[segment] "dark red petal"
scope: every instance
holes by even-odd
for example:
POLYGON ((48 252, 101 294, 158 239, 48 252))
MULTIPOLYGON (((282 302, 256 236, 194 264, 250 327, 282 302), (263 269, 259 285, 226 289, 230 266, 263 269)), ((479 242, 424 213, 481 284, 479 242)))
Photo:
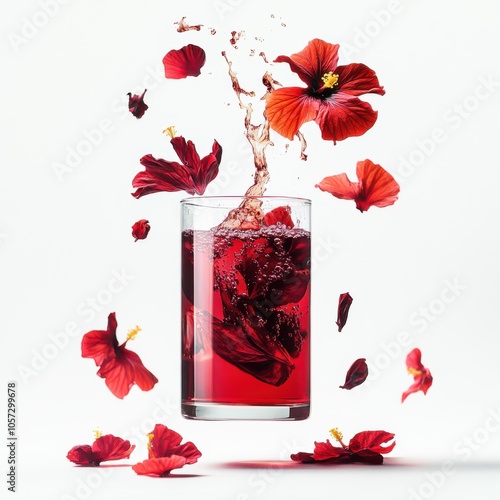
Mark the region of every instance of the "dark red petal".
POLYGON ((114 395, 121 399, 127 395, 134 384, 137 384, 142 391, 150 391, 158 381, 158 380, 152 373, 145 368, 137 354, 120 346, 120 353, 115 357, 106 359, 102 364, 100 369, 97 373, 100 377, 104 378, 107 386, 114 395))
POLYGON ((324 140, 330 140, 335 143, 350 137, 361 136, 374 125, 377 119, 378 113, 374 111, 369 103, 360 100, 359 98, 351 96, 346 93, 338 92, 331 97, 323 101, 315 100, 321 102, 315 120, 321 130, 321 135, 324 140))
POLYGON ((327 192, 340 199, 353 200, 357 198, 360 188, 359 182, 351 182, 345 173, 344 173, 326 177, 316 186, 323 191, 327 192))
POLYGON ((308 89, 296 87, 287 87, 275 90, 266 96, 266 116, 272 129, 289 140, 293 140, 302 125, 307 122, 316 119, 321 100, 308 96, 308 89))
POLYGON ((349 310, 353 300, 349 293, 348 292, 340 294, 339 298, 337 314, 337 319, 336 323, 338 327, 338 332, 341 332, 346 323, 348 316, 349 310))
POLYGON ((374 452, 370 450, 362 450, 358 452, 351 455, 351 461, 356 462, 367 463, 373 465, 379 465, 383 463, 383 456, 379 453, 374 452))
POLYGON ((306 463, 314 463, 316 462, 313 457, 313 453, 305 452, 297 452, 299 453, 291 454, 290 459, 297 462, 306 463))
POLYGON ((91 445, 76 445, 68 452, 67 457, 70 461, 78 465, 99 465, 99 461, 93 452, 91 445))
POLYGON ((367 159, 363 161, 358 162, 356 171, 361 188, 356 200, 356 207, 362 212, 366 210, 371 206, 384 207, 394 204, 397 199, 400 188, 393 176, 380 166, 367 159))
POLYGON ((269 212, 265 215, 262 221, 263 225, 267 226, 271 226, 275 225, 279 223, 291 228, 295 227, 291 215, 291 208, 288 206, 281 206, 275 208, 269 212))
POLYGON ((148 105, 144 102, 144 98, 147 88, 140 96, 135 94, 129 93, 127 94, 129 98, 129 102, 128 104, 129 110, 137 119, 142 118, 145 112, 148 108, 148 105))
POLYGON ((358 453, 364 450, 368 450, 375 453, 386 454, 392 451, 396 443, 395 441, 385 447, 381 445, 393 439, 395 434, 380 430, 374 431, 365 431, 355 434, 349 443, 348 449, 354 453, 358 453))
POLYGON ((107 330, 96 330, 88 332, 83 336, 81 345, 82 357, 87 358, 93 358, 97 366, 100 366, 104 360, 115 355, 115 350, 118 346, 118 342, 116 336, 117 323, 115 314, 114 312, 109 314, 108 319, 108 325, 107 330))
POLYGON ((319 39, 315 39, 310 41, 306 47, 302 51, 291 56, 279 56, 274 62, 286 62, 290 65, 290 69, 298 75, 300 79, 310 87, 315 87, 321 81, 321 77, 326 73, 335 71, 337 67, 339 45, 335 44, 331 44, 319 39))
POLYGON ((95 440, 92 446, 92 450, 96 456, 100 457, 100 462, 113 460, 117 460, 129 458, 131 453, 135 449, 135 445, 131 445, 130 441, 111 435, 104 435, 95 440))
POLYGON ((176 162, 170 162, 160 158, 156 159, 150 154, 141 157, 140 162, 147 170, 137 173, 132 182, 132 187, 137 188, 133 195, 136 199, 146 195, 162 191, 171 192, 183 190, 191 194, 195 194, 193 187, 193 183, 190 172, 182 165, 176 162))
POLYGON ((350 454, 349 450, 347 450, 342 447, 337 447, 333 446, 327 438, 326 442, 315 442, 315 446, 313 456, 314 459, 319 461, 328 460, 345 457, 345 456, 350 454))
POLYGON ((172 455, 174 456, 148 459, 132 466, 132 469, 139 475, 144 475, 164 477, 168 475, 172 470, 183 467, 186 463, 186 459, 183 457, 172 455))
POLYGON ((135 241, 146 238, 150 230, 150 226, 149 221, 145 219, 142 219, 133 224, 132 229, 132 235, 135 239, 135 241))
POLYGON ((203 335, 208 345, 212 345, 217 355, 263 382, 276 386, 280 386, 289 378, 294 366, 288 353, 280 343, 273 343, 264 337, 266 332, 252 328, 245 318, 240 315, 238 324, 230 324, 223 322, 204 311, 196 316, 197 326, 197 332, 203 335))
POLYGON ((182 163, 187 169, 190 173, 196 172, 199 168, 200 163, 200 159, 199 155, 196 150, 194 143, 190 140, 186 141, 186 139, 182 136, 176 136, 171 139, 171 144, 174 150, 182 163))
POLYGON ((359 96, 368 93, 374 93, 380 95, 385 95, 385 90, 379 83, 378 78, 373 70, 363 64, 354 63, 344 66, 340 66, 336 69, 335 73, 339 75, 337 92, 342 92, 354 96, 359 96))
POLYGON ((201 69, 205 63, 206 57, 205 52, 201 47, 191 44, 190 44, 178 50, 171 50, 164 56, 163 61, 165 72, 165 77, 172 79, 180 79, 185 78, 188 76, 197 76, 201 74, 201 69))
POLYGON ((355 361, 351 366, 347 372, 345 382, 343 386, 338 387, 349 390, 363 383, 366 379, 368 375, 368 368, 365 358, 360 358, 355 361))

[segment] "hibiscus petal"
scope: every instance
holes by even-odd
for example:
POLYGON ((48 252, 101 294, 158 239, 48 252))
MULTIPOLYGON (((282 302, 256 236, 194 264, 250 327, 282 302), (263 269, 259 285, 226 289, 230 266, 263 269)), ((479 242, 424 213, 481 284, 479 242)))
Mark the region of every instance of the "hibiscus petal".
POLYGON ((262 339, 258 331, 250 326, 244 317, 240 315, 240 324, 233 325, 223 322, 203 311, 197 317, 197 331, 203 332, 209 345, 213 345, 213 349, 217 355, 263 382, 276 386, 282 385, 289 377, 294 367, 289 355, 280 343, 273 343, 266 339, 262 339))
POLYGON ((100 457, 100 462, 114 460, 129 458, 131 453, 135 449, 135 445, 131 445, 130 441, 111 435, 103 435, 93 442, 92 449, 96 456, 100 457))
POLYGON ((106 359, 102 364, 97 374, 101 377, 105 379, 106 384, 112 393, 117 397, 122 399, 127 395, 134 384, 137 384, 142 391, 150 391, 159 380, 149 371, 145 368, 137 354, 125 348, 120 348, 120 354, 112 358, 106 359))
POLYGON ((96 330, 88 332, 83 336, 81 346, 82 358, 93 358, 97 366, 100 366, 104 360, 115 355, 115 350, 118 346, 116 335, 117 322, 115 312, 108 314, 108 323, 107 330, 96 330))
POLYGON ((356 171, 361 187, 360 192, 356 199, 356 206, 362 212, 366 210, 371 206, 384 207, 394 204, 398 198, 398 194, 400 190, 399 184, 395 180, 392 175, 380 166, 367 159, 363 161, 358 162, 356 171))
POLYGON ((152 432, 152 438, 150 442, 150 454, 149 458, 160 457, 166 457, 174 454, 170 451, 182 442, 182 436, 175 431, 162 424, 156 424, 152 432))
POLYGON ((271 212, 266 213, 262 221, 263 225, 267 226, 271 226, 276 225, 279 223, 291 228, 295 227, 293 221, 291 217, 291 208, 288 206, 280 206, 282 207, 277 207, 270 211, 271 212))
POLYGON ((142 219, 133 224, 132 229, 132 235, 135 239, 135 241, 141 239, 141 240, 146 238, 150 230, 150 228, 149 221, 145 219, 142 219))
POLYGON ((353 97, 346 93, 338 92, 321 102, 315 120, 321 130, 321 135, 324 140, 330 140, 335 143, 350 137, 361 136, 374 125, 378 116, 378 112, 374 111, 369 103, 362 101, 358 97, 353 97))
POLYGON ((341 332, 346 323, 348 316, 349 310, 353 300, 348 292, 340 294, 339 298, 337 314, 337 319, 336 323, 338 327, 338 332, 341 332))
POLYGON ((201 69, 205 63, 206 57, 205 51, 197 45, 190 44, 178 50, 171 50, 164 56, 163 61, 165 72, 165 77, 172 79, 180 79, 185 78, 188 76, 199 76, 201 72, 201 69))
POLYGON ((186 463, 186 458, 174 455, 169 457, 154 458, 145 460, 132 466, 132 469, 139 475, 144 475, 164 477, 170 474, 171 471, 178 468, 182 468, 186 463))
POLYGON ((337 67, 339 44, 331 44, 319 39, 315 39, 310 41, 306 47, 301 51, 291 56, 279 56, 274 62, 286 62, 290 65, 290 69, 298 75, 300 79, 310 87, 314 87, 321 81, 321 77, 326 73, 335 71, 337 67))
POLYGON ((92 449, 91 445, 76 445, 68 452, 67 457, 70 461, 78 465, 99 465, 99 462, 92 449))
POLYGON ((132 114, 134 116, 139 119, 143 116, 145 112, 148 108, 148 105, 144 102, 144 98, 147 88, 140 96, 135 94, 129 93, 127 94, 129 98, 129 102, 128 104, 129 110, 132 114))
POLYGON ((342 447, 337 447, 333 446, 327 438, 326 442, 315 442, 313 457, 315 460, 320 461, 345 458, 349 455, 349 451, 342 447))
POLYGON ((351 462, 358 462, 367 463, 373 465, 379 465, 383 463, 383 456, 379 453, 369 450, 362 450, 358 452, 351 455, 351 462))
POLYGON ((176 162, 170 162, 160 158, 156 159, 150 154, 141 157, 140 162, 147 170, 137 173, 132 182, 132 187, 137 188, 133 195, 136 199, 146 195, 163 191, 170 192, 183 190, 191 194, 195 194, 193 187, 193 182, 189 172, 180 164, 176 162))
POLYGON ((368 375, 368 369, 365 358, 360 358, 355 361, 351 366, 347 372, 345 382, 343 386, 339 386, 340 388, 349 390, 363 383, 366 379, 368 375))
POLYGON ((200 158, 196 150, 194 143, 190 140, 186 141, 185 137, 177 136, 172 138, 170 142, 173 148, 180 160, 187 169, 192 173, 196 172, 198 168, 200 162, 200 158))
POLYGON ((357 162, 357 166, 356 173, 360 182, 354 182, 350 181, 345 173, 332 176, 326 177, 316 186, 323 191, 328 192, 334 196, 341 199, 354 200, 356 204, 356 208, 362 212, 368 210, 371 206, 384 207, 394 204, 397 199, 400 188, 394 177, 380 166, 367 159, 367 160, 357 162))
POLYGON ((195 445, 191 442, 187 442, 174 448, 172 451, 174 455, 184 457, 186 460, 186 464, 192 464, 196 463, 202 454, 195 445))
POLYGON ((420 391, 422 391, 425 395, 433 382, 433 378, 429 369, 426 368, 421 362, 421 349, 415 348, 407 355, 406 362, 408 372, 414 376, 414 382, 402 395, 402 403, 411 394, 420 391))
POLYGON ((386 90, 380 85, 377 77, 374 71, 365 65, 357 63, 353 63, 345 66, 338 66, 335 72, 339 76, 338 83, 337 92, 342 92, 354 96, 359 96, 368 93, 374 93, 380 95, 384 95, 386 90))
POLYGON ((266 116, 272 129, 287 139, 292 140, 304 123, 316 119, 320 105, 320 101, 308 95, 307 89, 296 87, 286 87, 274 90, 266 95, 266 116))
POLYGON ((385 447, 381 445, 393 439, 395 434, 380 430, 375 431, 363 431, 354 435, 349 442, 349 450, 354 453, 358 453, 364 450, 368 450, 372 452, 383 454, 387 454, 395 447, 396 443, 395 441, 385 447))

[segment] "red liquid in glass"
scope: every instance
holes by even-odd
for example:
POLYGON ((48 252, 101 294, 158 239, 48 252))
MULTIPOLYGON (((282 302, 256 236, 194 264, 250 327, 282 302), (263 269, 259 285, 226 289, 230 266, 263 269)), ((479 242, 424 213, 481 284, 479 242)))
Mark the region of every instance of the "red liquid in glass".
POLYGON ((301 229, 277 225, 254 230, 218 229, 211 231, 184 231, 182 235, 182 344, 182 401, 187 404, 288 405, 309 404, 310 324, 309 312, 310 300, 310 233, 301 229))

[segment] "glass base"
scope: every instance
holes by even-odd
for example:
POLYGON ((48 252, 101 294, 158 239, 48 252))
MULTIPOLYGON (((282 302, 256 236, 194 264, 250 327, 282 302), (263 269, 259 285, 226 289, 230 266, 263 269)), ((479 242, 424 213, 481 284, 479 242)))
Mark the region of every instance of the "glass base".
POLYGON ((181 408, 182 414, 185 418, 201 420, 303 420, 308 418, 310 413, 310 404, 263 406, 228 405, 212 403, 182 403, 181 408))

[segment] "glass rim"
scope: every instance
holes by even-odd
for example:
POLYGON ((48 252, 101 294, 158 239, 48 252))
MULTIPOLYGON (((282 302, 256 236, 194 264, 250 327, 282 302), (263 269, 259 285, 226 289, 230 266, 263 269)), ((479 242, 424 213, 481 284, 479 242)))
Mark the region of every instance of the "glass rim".
POLYGON ((263 200, 275 200, 273 201, 281 200, 298 203, 305 205, 311 205, 312 201, 311 199, 293 196, 268 195, 256 196, 234 195, 216 195, 212 196, 197 196, 187 197, 180 200, 181 205, 205 206, 203 200, 211 201, 214 202, 226 200, 233 200, 256 199, 263 200))

